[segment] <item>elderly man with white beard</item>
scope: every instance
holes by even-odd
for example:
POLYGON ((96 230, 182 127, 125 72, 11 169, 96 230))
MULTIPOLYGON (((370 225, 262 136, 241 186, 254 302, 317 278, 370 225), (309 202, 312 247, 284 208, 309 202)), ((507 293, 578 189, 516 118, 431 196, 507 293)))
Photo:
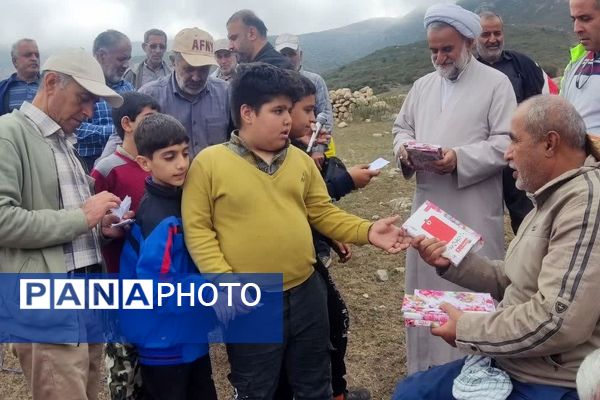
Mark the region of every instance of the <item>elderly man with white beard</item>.
MULTIPOLYGON (((502 170, 506 164, 502 156, 509 144, 510 120, 516 105, 515 95, 509 80, 503 73, 476 61, 470 52, 481 31, 480 21, 477 15, 454 4, 436 4, 427 10, 424 23, 427 30, 427 39, 435 71, 417 80, 408 95, 394 123, 394 151, 405 178, 409 180, 416 172, 416 189, 412 206, 413 212, 428 199, 481 234, 486 242, 478 254, 497 259, 504 256, 502 170), (411 140, 438 145, 443 147, 443 159, 432 163, 433 172, 416 171, 408 158, 403 145, 411 140)), ((462 354, 439 339, 431 336, 427 329, 410 329, 407 333, 407 361, 409 374, 460 358, 462 354)), ((427 268, 414 250, 407 252, 405 284, 407 294, 417 289, 428 289, 461 291, 465 289, 440 278, 432 268, 427 268)))

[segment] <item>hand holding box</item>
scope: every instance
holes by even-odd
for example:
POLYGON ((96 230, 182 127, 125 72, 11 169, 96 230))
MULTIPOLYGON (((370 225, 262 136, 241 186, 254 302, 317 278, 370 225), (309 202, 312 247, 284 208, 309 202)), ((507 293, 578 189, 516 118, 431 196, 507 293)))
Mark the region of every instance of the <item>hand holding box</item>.
POLYGON ((458 292, 416 289, 413 295, 405 295, 403 300, 402 311, 404 318, 405 326, 414 327, 418 326, 435 327, 445 324, 448 320, 448 315, 439 307, 444 303, 448 303, 462 311, 467 312, 481 312, 485 313, 495 311, 495 304, 490 294, 485 293, 458 292))
POLYGON ((442 210, 430 201, 426 201, 417 211, 406 220, 402 226, 410 236, 414 237, 423 235, 429 238, 434 238, 447 243, 445 252, 443 254, 453 265, 457 266, 469 252, 479 250, 483 244, 483 238, 476 232, 451 216, 442 210))

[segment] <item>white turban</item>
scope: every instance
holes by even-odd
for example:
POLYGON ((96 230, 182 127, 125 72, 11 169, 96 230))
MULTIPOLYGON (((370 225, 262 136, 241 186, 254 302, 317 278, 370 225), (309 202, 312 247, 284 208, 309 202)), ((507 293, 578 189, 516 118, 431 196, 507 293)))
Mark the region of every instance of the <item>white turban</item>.
POLYGON ((425 29, 433 22, 443 22, 448 24, 455 28, 460 33, 464 36, 471 39, 476 39, 481 33, 480 17, 476 14, 461 7, 455 4, 436 4, 429 7, 425 13, 424 22, 425 29))

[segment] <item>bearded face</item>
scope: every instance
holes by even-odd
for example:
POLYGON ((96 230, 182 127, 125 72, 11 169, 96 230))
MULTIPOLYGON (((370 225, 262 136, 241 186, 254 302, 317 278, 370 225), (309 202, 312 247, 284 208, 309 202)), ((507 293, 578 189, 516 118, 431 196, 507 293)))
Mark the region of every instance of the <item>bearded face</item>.
POLYGON ((477 51, 480 57, 485 61, 492 64, 500 60, 504 46, 503 26, 500 18, 496 17, 484 18, 481 20, 482 32, 477 41, 477 51))
POLYGON ((432 64, 441 76, 450 80, 455 80, 466 67, 471 58, 471 49, 472 41, 461 35, 457 30, 450 26, 446 26, 436 29, 428 29, 427 36, 428 43, 431 53, 432 64))
POLYGON ((438 64, 432 55, 432 63, 438 73, 444 78, 450 80, 456 80, 460 74, 466 67, 470 59, 471 54, 466 45, 463 46, 457 59, 453 60, 448 57, 442 64, 438 64))

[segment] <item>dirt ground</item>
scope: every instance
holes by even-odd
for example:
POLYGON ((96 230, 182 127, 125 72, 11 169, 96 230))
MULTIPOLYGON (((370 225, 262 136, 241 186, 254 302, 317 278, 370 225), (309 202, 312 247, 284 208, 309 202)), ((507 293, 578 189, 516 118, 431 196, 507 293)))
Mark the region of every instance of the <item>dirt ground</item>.
MULTIPOLYGON (((349 386, 360 386, 368 388, 376 400, 390 399, 395 384, 405 373, 405 347, 404 329, 400 314, 404 279, 404 254, 388 255, 374 248, 352 246, 353 258, 346 264, 334 264, 331 271, 349 307, 351 319, 347 360, 349 386), (380 283, 374 276, 377 269, 386 269, 389 273, 389 281, 380 283)), ((410 211, 414 181, 405 181, 392 164, 382 170, 381 175, 365 188, 347 196, 338 203, 340 207, 365 218, 372 219, 397 214, 404 219, 410 211)), ((346 128, 336 130, 334 135, 339 156, 348 167, 358 163, 368 163, 380 157, 393 161, 391 131, 392 121, 367 123, 352 123, 346 128)), ((21 375, 0 371, 0 400, 20 400, 29 398, 21 375)), ((231 390, 226 378, 228 368, 223 346, 213 346, 212 351, 214 371, 220 398, 225 399, 231 398, 231 390)), ((15 366, 15 360, 8 356, 8 364, 15 366)), ((100 399, 109 399, 104 392, 100 399)))

